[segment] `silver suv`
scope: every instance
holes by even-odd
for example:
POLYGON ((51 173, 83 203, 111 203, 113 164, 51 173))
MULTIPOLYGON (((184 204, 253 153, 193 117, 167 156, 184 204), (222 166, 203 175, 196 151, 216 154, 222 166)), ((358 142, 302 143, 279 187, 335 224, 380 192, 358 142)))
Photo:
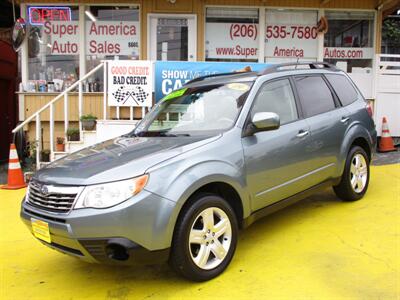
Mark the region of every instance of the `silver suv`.
POLYGON ((217 276, 228 266, 235 252, 239 228, 244 228, 260 218, 287 206, 322 188, 332 186, 338 197, 346 201, 359 200, 367 191, 369 180, 369 165, 376 140, 376 132, 370 109, 360 92, 345 73, 326 63, 274 65, 259 73, 253 72, 225 74, 198 78, 168 95, 153 108, 131 133, 84 149, 54 162, 36 173, 31 181, 21 208, 21 217, 33 234, 45 245, 60 251, 91 262, 124 264, 169 262, 177 272, 192 280, 203 281, 217 276))

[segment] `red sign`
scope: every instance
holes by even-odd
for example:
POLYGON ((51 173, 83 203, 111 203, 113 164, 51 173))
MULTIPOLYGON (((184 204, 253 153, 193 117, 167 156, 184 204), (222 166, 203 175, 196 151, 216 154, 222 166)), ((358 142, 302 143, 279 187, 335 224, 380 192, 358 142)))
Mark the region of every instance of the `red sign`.
POLYGON ((29 6, 28 11, 29 23, 33 25, 42 25, 48 21, 71 21, 71 11, 70 7, 64 7, 52 6, 48 7, 40 6, 29 6))

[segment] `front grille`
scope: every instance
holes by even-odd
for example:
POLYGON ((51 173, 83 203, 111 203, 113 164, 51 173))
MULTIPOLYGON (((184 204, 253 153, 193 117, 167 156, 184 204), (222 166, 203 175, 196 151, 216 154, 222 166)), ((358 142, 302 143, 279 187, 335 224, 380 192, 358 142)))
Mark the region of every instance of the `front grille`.
POLYGON ((66 187, 47 185, 32 181, 31 181, 29 185, 28 202, 32 205, 48 211, 66 213, 70 211, 77 196, 79 187, 66 187))
POLYGON ((52 243, 48 245, 50 245, 59 250, 63 252, 65 252, 81 256, 83 256, 82 252, 76 249, 75 249, 65 246, 52 242, 52 243))
POLYGON ((66 223, 65 219, 58 218, 49 216, 44 214, 38 213, 29 209, 25 208, 22 209, 27 213, 27 214, 38 217, 44 220, 52 221, 60 223, 66 223))

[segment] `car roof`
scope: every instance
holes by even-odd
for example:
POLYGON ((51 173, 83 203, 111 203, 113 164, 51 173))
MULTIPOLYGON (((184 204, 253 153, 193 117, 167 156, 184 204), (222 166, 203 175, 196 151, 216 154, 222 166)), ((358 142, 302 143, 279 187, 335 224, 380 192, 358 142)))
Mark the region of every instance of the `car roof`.
POLYGON ((197 87, 211 84, 215 85, 238 82, 250 82, 255 81, 259 74, 258 72, 238 72, 234 73, 230 73, 216 74, 199 77, 185 84, 185 87, 191 88, 192 87, 197 87))
POLYGON ((246 72, 238 72, 214 74, 199 77, 192 80, 185 84, 184 86, 189 88, 213 84, 211 85, 215 85, 237 82, 251 82, 256 80, 260 76, 272 74, 277 74, 280 72, 284 72, 286 76, 288 71, 291 75, 304 74, 327 73, 343 73, 343 71, 331 64, 324 62, 303 62, 299 63, 292 63, 274 64, 265 68, 265 69, 259 72, 250 71, 246 72))

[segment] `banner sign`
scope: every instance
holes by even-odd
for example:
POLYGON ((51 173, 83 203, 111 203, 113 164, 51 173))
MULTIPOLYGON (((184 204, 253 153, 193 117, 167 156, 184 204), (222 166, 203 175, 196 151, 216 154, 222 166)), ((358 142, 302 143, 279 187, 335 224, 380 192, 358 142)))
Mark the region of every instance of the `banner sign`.
MULTIPOLYGON (((86 54, 91 55, 112 55, 127 56, 139 58, 140 24, 135 21, 99 21, 96 22, 86 21, 86 54)), ((47 42, 50 48, 51 55, 79 55, 79 28, 78 21, 46 21, 43 26, 44 34, 47 35, 47 42)), ((41 39, 46 40, 46 35, 41 39)))
POLYGON ((318 31, 316 26, 317 22, 317 11, 287 11, 267 10, 266 16, 265 51, 265 55, 267 58, 279 58, 281 59, 294 58, 315 60, 318 56, 317 54, 318 44, 317 35, 318 37, 318 31))
POLYGON ((373 48, 364 48, 344 47, 325 47, 323 51, 324 51, 324 58, 329 59, 373 59, 373 57, 374 53, 373 48))
POLYGON ((258 39, 259 33, 258 24, 240 23, 216 23, 208 22, 206 25, 206 58, 221 59, 258 59, 258 39))
POLYGON ((108 62, 108 106, 127 106, 152 107, 153 70, 152 61, 121 60, 114 60, 108 62))
POLYGON ((198 77, 208 75, 232 72, 243 69, 244 67, 249 66, 254 71, 260 71, 267 67, 270 64, 256 63, 234 62, 179 62, 157 61, 155 65, 155 99, 158 101, 171 92, 182 87, 187 82, 198 77))

